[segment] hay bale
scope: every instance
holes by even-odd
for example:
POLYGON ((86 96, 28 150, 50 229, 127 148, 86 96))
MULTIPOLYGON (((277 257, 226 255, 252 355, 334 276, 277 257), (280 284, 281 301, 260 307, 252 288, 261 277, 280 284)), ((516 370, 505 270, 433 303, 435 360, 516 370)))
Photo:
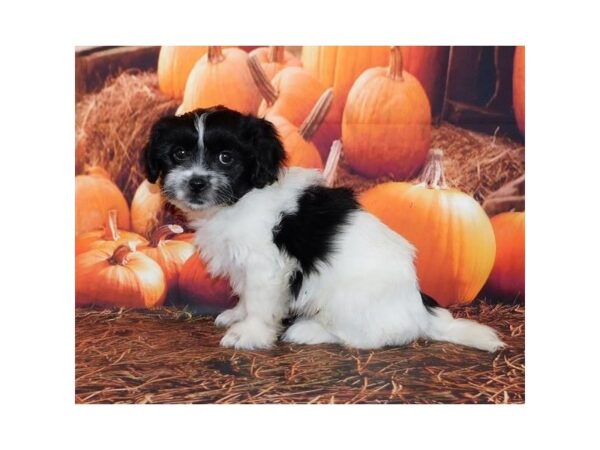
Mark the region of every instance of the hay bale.
MULTIPOLYGON (((441 148, 444 152, 444 162, 446 178, 449 185, 473 196, 478 202, 483 203, 488 196, 506 184, 524 175, 525 169, 524 146, 520 143, 514 141, 507 137, 491 136, 460 128, 445 122, 432 130, 432 148, 441 148)), ((373 179, 369 179, 354 173, 342 157, 335 185, 353 187, 357 192, 361 192, 379 183, 395 180, 391 177, 386 176, 373 179)))
POLYGON ((178 102, 167 97, 159 91, 156 73, 152 72, 126 71, 108 82, 101 91, 86 96, 76 104, 76 172, 81 170, 86 165, 98 165, 106 169, 113 180, 120 188, 129 202, 144 177, 140 162, 141 152, 147 141, 149 131, 153 123, 162 116, 173 114, 178 106, 178 102))

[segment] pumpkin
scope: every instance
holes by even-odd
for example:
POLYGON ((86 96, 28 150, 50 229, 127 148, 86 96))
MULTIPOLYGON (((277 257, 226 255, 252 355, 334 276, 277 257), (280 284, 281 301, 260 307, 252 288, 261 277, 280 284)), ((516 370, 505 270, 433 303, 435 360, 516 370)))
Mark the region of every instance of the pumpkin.
POLYGON ((368 177, 391 176, 397 179, 407 179, 415 175, 422 166, 427 157, 431 139, 431 111, 427 96, 419 81, 411 74, 403 70, 402 55, 400 47, 392 47, 389 68, 377 67, 366 70, 356 81, 349 92, 342 120, 342 136, 347 162, 357 172, 368 177))
POLYGON ((496 241, 496 258, 490 275, 486 285, 486 291, 492 295, 501 298, 524 298, 525 292, 525 212, 505 212, 495 216, 491 219, 496 241))
POLYGON ((198 108, 207 108, 217 105, 221 105, 245 114, 256 113, 260 100, 260 95, 247 66, 248 54, 242 50, 235 48, 223 49, 218 46, 210 46, 207 52, 194 66, 188 77, 184 93, 182 112, 188 112, 198 108))
POLYGON ((148 180, 144 180, 137 189, 131 203, 131 226, 132 230, 144 236, 149 236, 149 233, 157 227, 161 222, 163 214, 164 203, 159 184, 150 183, 148 180))
POLYGON ((494 262, 496 247, 493 229, 489 219, 479 204, 470 196, 458 190, 448 188, 445 182, 441 150, 432 150, 430 158, 416 184, 405 182, 389 182, 377 185, 366 191, 359 197, 359 201, 366 210, 372 213, 392 229, 404 237, 416 247, 416 268, 421 290, 432 297, 442 306, 470 303, 479 292, 489 276, 494 262))
POLYGON ((184 92, 187 79, 196 62, 207 52, 207 46, 162 46, 159 53, 157 70, 159 89, 168 96, 179 99, 183 97, 184 92))
POLYGON ((159 264, 149 257, 140 252, 134 251, 133 246, 121 245, 115 249, 108 246, 104 246, 82 253, 75 258, 75 297, 77 306, 92 304, 121 307, 146 307, 150 308, 162 305, 165 299, 167 291, 167 285, 165 276, 159 264))
POLYGON ((291 53, 285 50, 285 46, 273 46, 269 47, 260 47, 249 52, 249 57, 255 57, 260 64, 266 76, 270 80, 274 77, 277 72, 286 67, 302 67, 302 62, 291 53))
POLYGON ((513 105, 517 126, 523 136, 525 133, 525 46, 517 46, 515 50, 513 72, 513 105))
POLYGON ((308 168, 312 168, 323 169, 323 164, 317 148, 310 140, 323 121, 330 107, 332 98, 332 89, 328 88, 323 94, 308 116, 299 128, 283 117, 275 115, 267 115, 266 118, 274 124, 285 149, 287 157, 286 161, 286 165, 291 167, 296 166, 308 168))
POLYGON ((115 248, 120 245, 133 241, 142 244, 147 242, 144 238, 135 232, 119 230, 117 224, 118 210, 110 210, 106 216, 106 222, 103 229, 89 232, 83 233, 76 237, 75 242, 75 254, 77 255, 93 248, 97 248, 101 246, 109 245, 115 248))
MULTIPOLYGON (((253 77, 263 99, 258 110, 258 115, 264 117, 268 115, 273 116, 281 116, 285 118, 295 126, 300 126, 309 114, 325 90, 324 86, 306 70, 300 67, 287 67, 278 72, 270 82, 256 57, 250 57, 248 64, 253 77)), ((324 121, 328 120, 327 116, 324 121)))
POLYGON ((402 46, 402 53, 404 62, 405 70, 416 77, 419 80, 427 94, 433 113, 440 112, 443 100, 443 91, 445 80, 447 73, 447 67, 450 47, 446 46, 402 46))
POLYGON ((122 230, 130 230, 130 214, 126 199, 120 190, 108 177, 108 175, 104 169, 96 167, 86 168, 85 174, 75 176, 75 232, 76 236, 82 233, 102 229, 110 210, 116 209, 118 213, 118 228, 122 230))
POLYGON ((383 46, 303 46, 301 59, 305 69, 312 73, 325 87, 333 87, 333 101, 330 119, 317 133, 314 140, 324 160, 330 148, 331 142, 341 137, 341 124, 343 112, 347 96, 357 77, 366 69, 377 66, 385 65, 389 58, 389 47, 383 46))
POLYGON ((201 258, 199 252, 195 252, 185 263, 181 270, 179 280, 179 288, 180 300, 198 306, 203 311, 209 313, 214 313, 235 306, 237 300, 231 290, 229 283, 224 278, 213 278, 208 272, 205 264, 201 258))
POLYGON ((185 241, 168 239, 167 238, 175 234, 179 234, 183 233, 183 228, 178 225, 169 224, 158 227, 151 235, 150 242, 145 245, 139 246, 138 250, 156 261, 162 269, 166 277, 169 297, 175 296, 178 285, 179 275, 184 264, 190 256, 195 253, 195 249, 193 245, 185 241))

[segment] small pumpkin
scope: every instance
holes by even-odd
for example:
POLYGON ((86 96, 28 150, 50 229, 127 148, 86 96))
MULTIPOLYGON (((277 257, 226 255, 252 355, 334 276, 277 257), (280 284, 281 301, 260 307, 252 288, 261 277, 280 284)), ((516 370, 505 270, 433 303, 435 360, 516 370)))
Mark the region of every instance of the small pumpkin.
POLYGON ((505 212, 492 217, 491 222, 494 231, 496 243, 496 258, 490 275, 486 285, 486 291, 492 295, 504 299, 515 299, 524 298, 525 292, 525 212, 505 212))
POLYGON ((495 236, 489 218, 479 204, 470 196, 446 185, 443 169, 443 151, 435 149, 431 151, 430 158, 416 184, 405 182, 389 182, 377 185, 363 193, 359 198, 361 205, 395 231, 404 237, 416 247, 416 268, 421 290, 431 296, 442 306, 470 303, 480 291, 492 270, 496 252, 495 236))
POLYGON ((179 99, 183 98, 186 82, 189 75, 196 62, 207 52, 207 46, 162 46, 159 53, 157 70, 159 89, 168 96, 179 99))
POLYGON ((182 111, 188 112, 198 108, 206 108, 218 105, 222 105, 245 114, 256 113, 260 100, 260 95, 247 66, 248 54, 242 50, 235 48, 223 49, 219 46, 209 46, 207 53, 194 66, 188 77, 184 93, 182 111))
POLYGON ((237 298, 235 297, 227 280, 220 278, 214 278, 208 273, 205 263, 201 258, 199 252, 195 252, 185 263, 181 270, 179 280, 179 291, 180 301, 195 305, 203 311, 207 313, 213 313, 233 307, 237 302, 237 298))
POLYGON ((165 203, 161 194, 159 185, 151 183, 147 180, 144 180, 137 189, 131 203, 131 226, 132 230, 144 236, 149 236, 149 233, 160 225, 162 220, 165 203))
POLYGON ((162 305, 166 297, 167 285, 165 276, 159 264, 149 257, 140 252, 135 251, 133 246, 127 245, 120 245, 116 249, 109 246, 104 246, 79 254, 75 260, 75 292, 76 306, 93 304, 106 306, 123 307, 141 307, 152 308, 162 305))
POLYGON ((138 244, 148 243, 144 238, 135 232, 120 230, 118 228, 118 211, 113 209, 108 212, 106 218, 106 222, 103 229, 89 232, 83 233, 76 237, 75 242, 75 254, 77 255, 94 248, 108 245, 114 248, 118 246, 132 241, 138 244))
POLYGON ((344 144, 346 160, 355 171, 365 176, 374 178, 387 175, 398 179, 405 180, 415 175, 426 160, 431 140, 431 111, 428 98, 419 81, 411 74, 403 70, 402 53, 400 47, 391 47, 389 67, 377 67, 368 69, 360 75, 349 92, 344 111, 342 122, 342 140, 344 144))
MULTIPOLYGON (((309 114, 325 90, 324 86, 306 70, 300 67, 287 67, 278 72, 270 82, 256 57, 250 57, 248 64, 253 77, 263 99, 258 110, 258 115, 262 117, 275 115, 284 117, 295 126, 300 126, 309 114)), ((327 116, 324 121, 328 120, 327 116)))
POLYGON ((287 155, 286 165, 291 167, 296 166, 310 168, 323 169, 323 163, 319 151, 311 141, 316 131, 322 123, 330 107, 332 98, 332 87, 325 91, 301 126, 298 128, 285 118, 277 115, 267 115, 266 118, 274 124, 277 130, 287 155))
POLYGON ((109 179, 108 175, 104 169, 97 167, 88 167, 83 174, 75 177, 75 232, 76 236, 82 233, 102 229, 109 211, 113 209, 117 210, 118 214, 118 228, 121 230, 130 230, 130 211, 126 200, 124 196, 117 186, 109 179))
POLYGON ((170 236, 183 233, 183 229, 180 225, 171 224, 158 227, 152 234, 149 243, 139 246, 138 250, 156 261, 161 267, 166 277, 169 297, 175 296, 178 288, 179 275, 184 264, 191 255, 195 253, 195 249, 193 245, 185 241, 179 240, 168 239, 170 236))
POLYGON ((286 50, 284 46, 271 46, 269 47, 260 47, 249 52, 249 57, 255 57, 260 64, 266 76, 270 80, 281 70, 286 67, 302 67, 302 62, 290 52, 286 50))
POLYGON ((525 133, 525 46, 517 46, 515 50, 513 72, 513 105, 517 127, 523 136, 525 133))

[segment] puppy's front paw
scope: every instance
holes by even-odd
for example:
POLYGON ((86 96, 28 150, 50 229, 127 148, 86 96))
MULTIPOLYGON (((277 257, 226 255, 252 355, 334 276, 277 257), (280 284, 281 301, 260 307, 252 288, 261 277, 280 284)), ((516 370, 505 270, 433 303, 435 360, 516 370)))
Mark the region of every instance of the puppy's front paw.
POLYGON ((229 327, 235 323, 240 321, 244 318, 244 314, 241 308, 235 308, 229 309, 224 311, 217 316, 215 320, 215 325, 219 327, 229 327))
POLYGON ((225 347, 233 347, 237 349, 266 349, 272 347, 276 339, 276 333, 275 329, 269 327, 259 320, 246 319, 240 322, 233 324, 228 330, 222 339, 220 344, 225 347))

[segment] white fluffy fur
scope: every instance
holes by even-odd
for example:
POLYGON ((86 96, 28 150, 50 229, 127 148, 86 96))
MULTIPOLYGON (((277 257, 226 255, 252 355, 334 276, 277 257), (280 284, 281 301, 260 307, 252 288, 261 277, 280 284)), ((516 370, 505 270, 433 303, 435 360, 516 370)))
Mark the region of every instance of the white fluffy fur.
POLYGON ((277 182, 264 188, 250 191, 235 204, 192 214, 192 224, 196 230, 196 241, 210 273, 216 276, 227 276, 240 300, 237 306, 220 314, 216 320, 216 325, 229 327, 221 342, 224 346, 249 349, 271 347, 277 339, 281 321, 289 312, 289 306, 302 315, 282 336, 283 340, 299 344, 338 343, 357 348, 375 348, 387 345, 402 345, 421 337, 467 345, 493 352, 504 345, 492 329, 472 321, 454 318, 444 309, 436 308, 434 315, 428 312, 422 302, 413 261, 414 249, 410 243, 383 224, 374 216, 361 210, 352 213, 349 223, 338 235, 336 250, 329 259, 329 264, 320 264, 318 272, 305 278, 297 299, 292 301, 288 283, 289 275, 299 268, 298 262, 280 251, 273 242, 272 231, 282 214, 296 211, 298 197, 307 186, 323 183, 319 171, 293 168, 284 171, 277 182))

